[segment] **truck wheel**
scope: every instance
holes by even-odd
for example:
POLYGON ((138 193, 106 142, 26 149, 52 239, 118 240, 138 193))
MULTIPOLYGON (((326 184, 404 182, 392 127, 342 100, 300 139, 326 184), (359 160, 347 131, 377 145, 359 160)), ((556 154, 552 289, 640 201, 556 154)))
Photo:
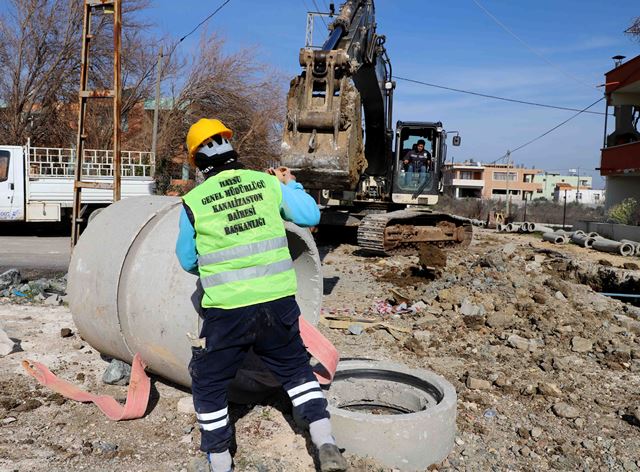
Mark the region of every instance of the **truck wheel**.
POLYGON ((424 470, 433 464, 441 463, 453 449, 456 431, 456 407, 457 397, 454 387, 442 377, 432 372, 382 361, 355 359, 340 361, 333 383, 326 393, 333 431, 337 444, 349 453, 372 457, 389 467, 401 470, 424 470))

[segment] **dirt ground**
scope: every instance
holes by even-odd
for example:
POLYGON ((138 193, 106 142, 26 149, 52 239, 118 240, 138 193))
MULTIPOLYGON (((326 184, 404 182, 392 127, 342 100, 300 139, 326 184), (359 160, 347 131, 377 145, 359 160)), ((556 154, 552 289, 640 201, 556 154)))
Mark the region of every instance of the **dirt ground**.
MULTIPOLYGON (((445 461, 429 470, 484 471, 593 470, 640 471, 640 309, 596 293, 616 290, 640 293, 640 271, 622 267, 631 260, 570 246, 554 246, 530 235, 500 234, 483 229, 469 248, 449 254, 447 267, 435 279, 418 267, 418 257, 404 256, 385 258, 364 257, 354 245, 321 245, 325 283, 323 315, 366 318, 409 329, 413 334, 400 338, 383 329, 367 330, 357 335, 320 326, 322 331, 338 348, 342 356, 383 359, 435 371, 453 383, 458 394, 457 435, 454 449, 445 461), (401 309, 402 302, 416 310, 401 309)), ((93 405, 67 401, 39 386, 19 365, 24 358, 42 362, 59 376, 89 390, 125 398, 126 387, 105 385, 100 381, 107 362, 75 334, 61 338, 61 328, 74 328, 68 308, 0 298, 0 325, 12 339, 19 340, 20 350, 0 359, 0 471, 202 471, 198 430, 193 415, 178 411, 178 400, 189 396, 189 392, 154 377, 150 409, 143 419, 116 423, 105 419, 93 405)), ((237 471, 315 471, 307 440, 294 424, 285 399, 278 396, 266 404, 233 407, 238 448, 235 460, 237 471)), ((354 471, 389 471, 371 459, 346 454, 354 471)))

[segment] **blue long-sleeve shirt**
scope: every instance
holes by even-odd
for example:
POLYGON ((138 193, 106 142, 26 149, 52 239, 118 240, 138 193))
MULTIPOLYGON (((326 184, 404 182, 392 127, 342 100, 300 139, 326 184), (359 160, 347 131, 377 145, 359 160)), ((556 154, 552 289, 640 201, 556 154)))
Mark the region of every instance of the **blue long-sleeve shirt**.
MULTIPOLYGON (((304 227, 314 226, 318 224, 320 220, 320 213, 317 205, 313 198, 305 192, 303 187, 299 182, 291 181, 286 185, 281 183, 282 195, 282 201, 280 207, 280 213, 283 219, 304 227)), ((179 222, 179 233, 176 245, 176 254, 181 266, 184 270, 197 275, 198 271, 197 259, 198 257, 195 241, 195 230, 190 220, 184 207, 181 211, 179 222)))

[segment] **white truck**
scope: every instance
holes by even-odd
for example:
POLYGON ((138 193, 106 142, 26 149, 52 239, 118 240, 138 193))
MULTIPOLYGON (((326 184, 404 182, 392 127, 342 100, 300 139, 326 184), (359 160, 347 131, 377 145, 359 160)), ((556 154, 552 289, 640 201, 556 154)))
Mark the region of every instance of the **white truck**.
MULTIPOLYGON (((0 145, 0 221, 49 222, 61 221, 71 217, 73 201, 75 154, 74 149, 21 146, 8 146, 0 145)), ((121 198, 154 194, 155 187, 153 154, 149 152, 135 151, 121 151, 122 169, 121 198)), ((113 178, 113 152, 105 150, 85 150, 83 161, 83 180, 99 182, 111 182, 113 178)), ((82 192, 82 204, 85 217, 95 209, 107 206, 113 201, 113 190, 94 189, 84 188, 82 192)))

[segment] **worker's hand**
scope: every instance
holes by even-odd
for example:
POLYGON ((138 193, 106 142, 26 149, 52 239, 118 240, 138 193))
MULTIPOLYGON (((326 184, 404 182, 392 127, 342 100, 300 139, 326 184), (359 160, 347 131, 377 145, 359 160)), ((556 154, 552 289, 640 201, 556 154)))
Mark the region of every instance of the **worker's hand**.
POLYGON ((285 167, 280 167, 276 169, 270 167, 266 172, 277 177, 279 181, 285 185, 291 181, 295 181, 295 176, 291 172, 289 168, 285 167))

